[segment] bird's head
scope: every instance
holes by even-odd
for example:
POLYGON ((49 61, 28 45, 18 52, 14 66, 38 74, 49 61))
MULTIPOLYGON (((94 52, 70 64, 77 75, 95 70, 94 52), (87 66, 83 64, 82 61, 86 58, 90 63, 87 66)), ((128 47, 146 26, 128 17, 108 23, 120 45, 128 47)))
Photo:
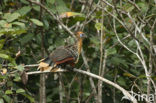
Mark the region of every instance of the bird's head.
POLYGON ((77 31, 76 34, 76 36, 78 39, 82 39, 88 37, 81 31, 77 31))

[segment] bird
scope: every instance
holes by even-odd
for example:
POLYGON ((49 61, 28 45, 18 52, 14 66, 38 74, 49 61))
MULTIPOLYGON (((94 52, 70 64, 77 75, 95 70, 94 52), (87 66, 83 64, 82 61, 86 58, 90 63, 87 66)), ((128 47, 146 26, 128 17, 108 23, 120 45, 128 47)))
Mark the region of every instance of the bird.
POLYGON ((49 71, 49 72, 55 69, 62 68, 62 67, 66 67, 67 65, 71 65, 69 66, 74 67, 77 62, 78 64, 79 57, 80 55, 83 42, 83 39, 87 37, 86 36, 82 31, 78 31, 74 33, 76 34, 75 35, 77 39, 75 43, 71 45, 61 46, 57 48, 51 53, 50 54, 47 58, 40 60, 39 67, 38 65, 38 70, 43 71, 49 71))

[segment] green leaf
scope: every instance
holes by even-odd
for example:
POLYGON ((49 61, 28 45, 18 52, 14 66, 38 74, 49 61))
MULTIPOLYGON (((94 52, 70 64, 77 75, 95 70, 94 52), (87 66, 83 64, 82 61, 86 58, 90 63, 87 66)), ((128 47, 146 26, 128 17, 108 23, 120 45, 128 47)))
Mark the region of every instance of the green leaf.
POLYGON ((48 4, 49 3, 50 4, 54 4, 55 2, 55 0, 46 0, 48 4))
POLYGON ((49 28, 49 22, 45 19, 43 20, 44 24, 44 28, 48 30, 49 28))
POLYGON ((66 12, 70 11, 69 7, 68 9, 64 1, 62 0, 56 0, 56 11, 60 14, 64 12, 66 12))
POLYGON ((36 19, 30 19, 33 23, 39 26, 43 26, 43 23, 40 21, 36 19))
POLYGON ((19 35, 27 32, 26 31, 25 29, 13 29, 15 30, 11 33, 14 34, 19 35))
POLYGON ((23 89, 18 89, 17 88, 16 93, 22 93, 26 91, 23 89))
POLYGON ((132 74, 136 75, 140 75, 140 71, 139 73, 138 69, 131 69, 129 70, 133 73, 132 74))
POLYGON ((12 80, 17 82, 21 81, 21 79, 20 74, 16 72, 14 75, 15 78, 12 80))
POLYGON ((115 48, 111 48, 107 49, 107 54, 108 56, 111 55, 118 53, 117 52, 115 48))
POLYGON ((71 16, 86 16, 84 14, 75 12, 67 12, 70 13, 71 16))
POLYGON ((143 2, 140 2, 136 4, 141 8, 141 13, 145 13, 148 9, 149 5, 148 4, 143 2))
MULTIPOLYGON (((101 30, 102 25, 103 27, 102 23, 97 23, 96 22, 95 27, 97 30, 101 30)), ((103 28, 104 30, 104 27, 103 28)))
POLYGON ((19 65, 15 67, 18 69, 16 70, 23 71, 24 70, 24 66, 20 65, 19 65))
POLYGON ((0 20, 0 26, 2 27, 6 27, 4 26, 8 23, 4 20, 0 20))
POLYGON ((146 78, 146 75, 145 74, 143 75, 144 74, 140 75, 139 74, 138 78, 146 78))
POLYGON ((4 36, 4 34, 0 32, 0 38, 3 34, 4 36))
POLYGON ((7 84, 8 87, 12 87, 13 85, 13 81, 8 81, 7 84))
POLYGON ((0 42, 0 51, 2 49, 4 45, 5 39, 1 39, 0 42))
POLYGON ((122 58, 115 56, 113 57, 112 58, 112 62, 116 65, 117 65, 125 63, 125 59, 124 61, 122 58))
POLYGON ((35 5, 34 4, 33 9, 39 12, 40 10, 40 6, 35 5))
POLYGON ((18 76, 16 76, 15 79, 12 80, 18 82, 21 81, 21 78, 18 76))
POLYGON ((21 94, 30 100, 31 103, 34 103, 35 101, 35 99, 29 95, 25 93, 19 93, 21 94))
POLYGON ((4 103, 4 101, 1 97, 0 99, 0 103, 4 103))
POLYGON ((21 2, 25 4, 29 4, 29 2, 25 0, 20 0, 21 2))
POLYGON ((12 94, 13 93, 12 90, 7 90, 6 89, 5 94, 12 94))
POLYGON ((98 37, 91 37, 90 39, 91 43, 93 43, 95 47, 96 50, 99 50, 100 45, 100 41, 98 37))
POLYGON ((23 28, 25 28, 25 24, 21 22, 14 22, 11 24, 16 25, 17 25, 23 28))
POLYGON ((132 47, 136 47, 136 44, 134 40, 130 40, 128 43, 129 46, 132 47))
POLYGON ((126 86, 126 83, 124 79, 125 78, 119 77, 120 78, 116 81, 122 86, 126 86))
POLYGON ((9 28, 5 28, 7 29, 2 29, 0 30, 0 34, 5 34, 14 36, 19 35, 27 32, 26 31, 25 29, 18 29, 20 28, 15 29, 9 28))
POLYGON ((12 100, 9 96, 5 95, 3 95, 3 97, 7 103, 10 103, 12 100))
POLYGON ((17 19, 21 16, 20 14, 15 12, 15 13, 10 14, 12 13, 6 13, 3 18, 5 19, 9 22, 11 22, 17 19))
POLYGON ((60 18, 65 18, 75 16, 80 16, 85 17, 84 14, 75 12, 66 12, 62 13, 60 16, 59 14, 60 18))
POLYGON ((5 54, 1 53, 0 54, 0 58, 7 59, 9 59, 9 56, 5 54))
POLYGON ((128 12, 131 12, 134 8, 135 7, 130 4, 125 4, 123 7, 124 10, 128 12))
POLYGON ((64 45, 64 43, 63 38, 58 38, 55 42, 56 46, 64 45))
POLYGON ((27 13, 31 11, 32 8, 29 6, 25 6, 20 9, 16 11, 21 14, 23 16, 27 14, 27 13))
POLYGON ((20 39, 21 45, 25 45, 27 43, 32 40, 34 35, 32 34, 29 34, 25 35, 21 38, 20 39))

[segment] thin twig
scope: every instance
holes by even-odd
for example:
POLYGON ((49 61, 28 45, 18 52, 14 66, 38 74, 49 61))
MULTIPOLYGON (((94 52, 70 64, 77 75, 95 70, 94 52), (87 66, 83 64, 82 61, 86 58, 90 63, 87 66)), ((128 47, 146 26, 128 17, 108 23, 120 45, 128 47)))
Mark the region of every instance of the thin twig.
POLYGON ((62 79, 62 74, 61 73, 57 73, 59 74, 59 96, 60 102, 58 103, 63 103, 63 92, 62 79))
MULTIPOLYGON (((40 77, 40 86, 39 91, 40 95, 39 93, 40 97, 40 103, 46 103, 46 89, 45 85, 46 77, 45 78, 46 75, 45 74, 41 74, 40 77)), ((43 59, 45 54, 44 40, 44 28, 41 27, 40 30, 41 28, 41 53, 43 59)), ((42 21, 43 16, 43 9, 40 5, 40 17, 39 17, 42 22, 43 20, 42 21)), ((44 2, 44 0, 41 0, 41 4, 45 3, 44 2)))
MULTIPOLYGON (((100 21, 102 25, 101 28, 100 42, 100 59, 99 72, 99 76, 103 77, 104 73, 105 68, 104 70, 105 67, 103 67, 103 63, 105 63, 102 61, 105 61, 103 57, 104 55, 103 56, 104 52, 103 47, 104 41, 103 43, 104 39, 103 41, 104 31, 103 29, 104 25, 103 27, 104 19, 104 10, 102 10, 102 16, 100 21)), ((103 82, 99 80, 98 83, 98 101, 96 102, 101 103, 102 103, 102 88, 103 82)), ((104 3, 100 4, 103 6, 101 7, 104 7, 104 3)))

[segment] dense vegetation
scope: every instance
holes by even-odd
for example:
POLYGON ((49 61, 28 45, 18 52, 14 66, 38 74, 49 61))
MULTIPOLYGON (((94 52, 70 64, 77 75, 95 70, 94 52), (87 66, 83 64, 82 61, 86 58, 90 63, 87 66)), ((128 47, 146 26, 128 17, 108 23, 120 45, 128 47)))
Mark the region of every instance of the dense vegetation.
POLYGON ((0 0, 0 103, 47 103, 130 103, 130 101, 122 97, 124 96, 120 90, 118 90, 111 86, 96 79, 90 78, 88 76, 70 71, 68 72, 58 73, 60 77, 54 81, 54 73, 38 75, 36 74, 27 76, 27 73, 31 71, 36 71, 37 67, 32 66, 32 64, 37 64, 39 60, 48 56, 57 46, 72 44, 74 41, 73 33, 78 30, 83 31, 87 36, 83 43, 83 47, 82 54, 76 67, 77 69, 81 69, 95 74, 105 78, 119 85, 128 91, 129 91, 141 94, 146 94, 146 98, 141 101, 138 100, 139 103, 156 103, 155 97, 151 95, 156 93, 156 49, 156 0, 33 0, 13 0, 0 0), (46 96, 44 96, 44 85, 46 88, 46 96))

